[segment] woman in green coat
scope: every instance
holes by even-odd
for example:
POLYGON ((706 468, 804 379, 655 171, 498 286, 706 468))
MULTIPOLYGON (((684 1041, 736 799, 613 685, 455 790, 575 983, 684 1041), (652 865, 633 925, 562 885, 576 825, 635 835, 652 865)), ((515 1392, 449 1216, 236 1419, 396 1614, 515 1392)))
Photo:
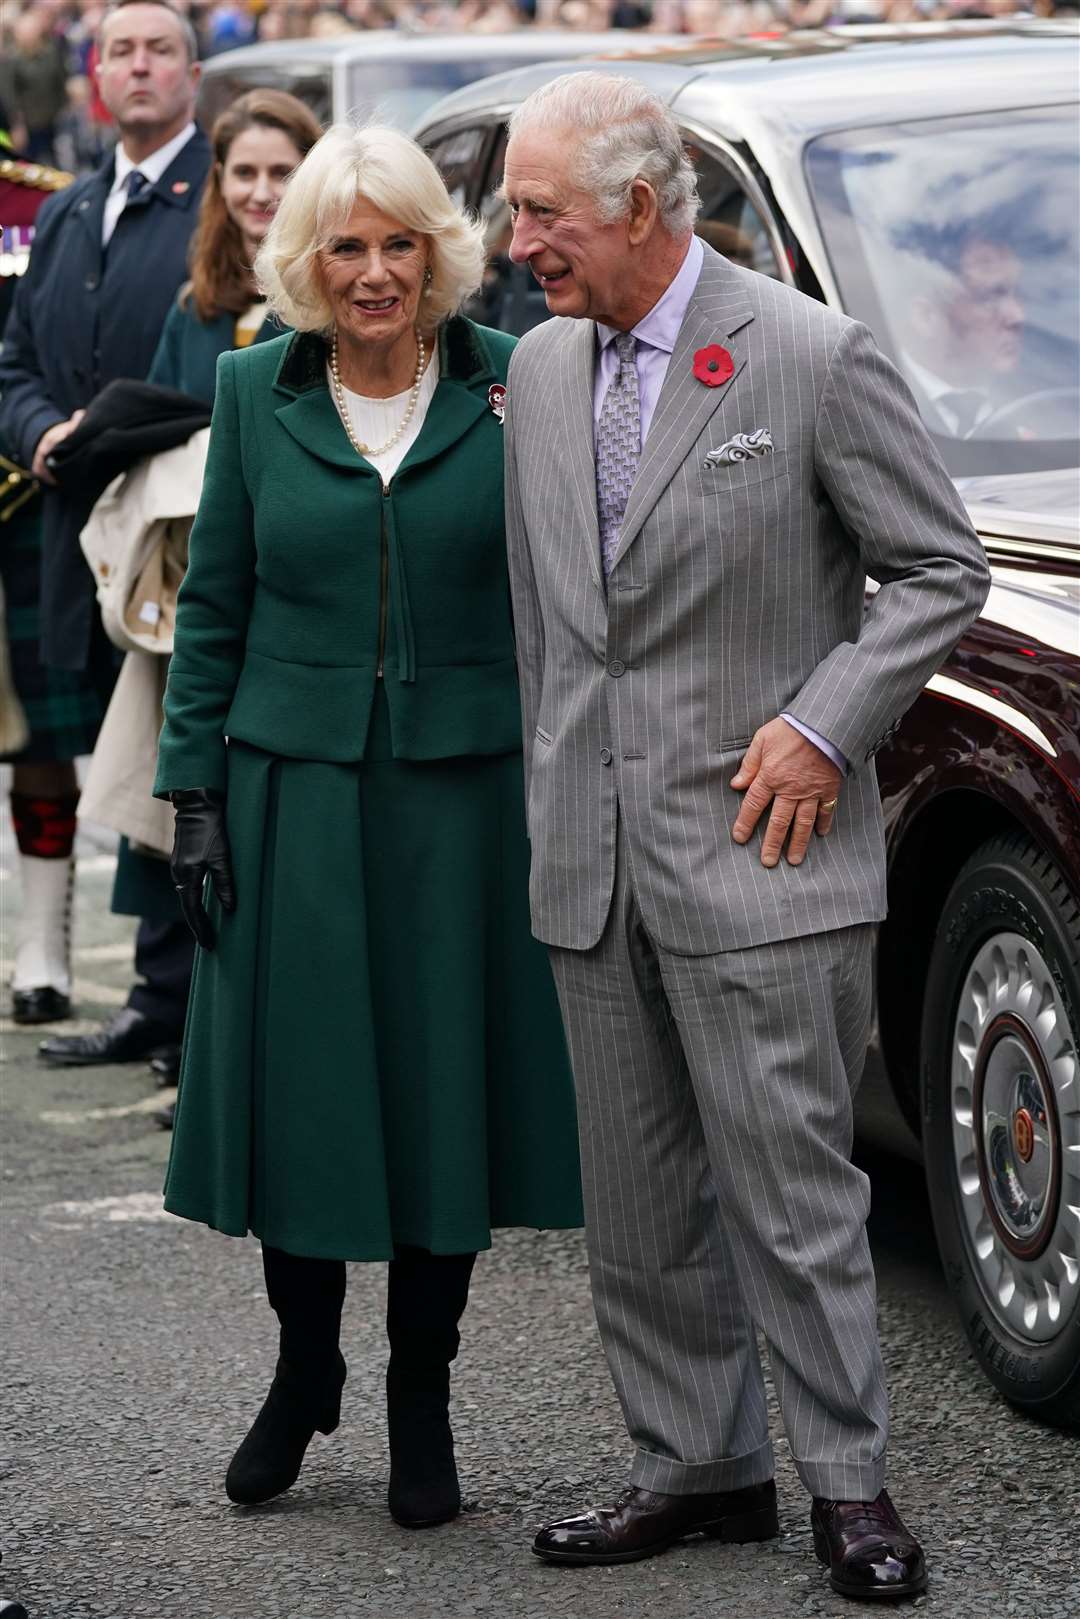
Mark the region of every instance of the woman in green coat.
POLYGON ((261 1237, 268 1296, 281 1324, 278 1368, 264 1407, 232 1462, 225 1486, 233 1501, 265 1501, 294 1482, 313 1432, 335 1428, 346 1369, 337 1344, 347 1260, 389 1260, 387 1384, 393 1517, 411 1527, 445 1521, 461 1507, 448 1415, 449 1376, 475 1255, 497 1226, 564 1227, 582 1223, 573 1093, 547 957, 529 933, 520 720, 503 535, 502 406, 511 341, 454 313, 481 280, 480 230, 455 208, 430 160, 407 138, 389 129, 336 127, 319 142, 293 178, 255 266, 273 311, 295 332, 221 359, 205 483, 179 603, 157 787, 178 809, 173 875, 199 943, 165 1207, 229 1233, 261 1237))
MULTIPOLYGON (((190 279, 182 286, 166 320, 147 380, 213 403, 217 360, 222 353, 279 336, 282 328, 269 315, 252 273, 253 262, 279 205, 289 177, 322 134, 319 123, 305 103, 282 91, 254 90, 238 98, 216 119, 211 135, 213 159, 200 202, 199 217, 189 251, 190 279)), ((135 853, 123 839, 111 904, 115 913, 139 916, 160 923, 176 922, 176 898, 165 862, 153 856, 135 853)), ((170 1106, 157 1117, 168 1128, 174 1112, 170 1106)), ((161 1075, 171 1081, 176 1075, 165 1063, 161 1075)))

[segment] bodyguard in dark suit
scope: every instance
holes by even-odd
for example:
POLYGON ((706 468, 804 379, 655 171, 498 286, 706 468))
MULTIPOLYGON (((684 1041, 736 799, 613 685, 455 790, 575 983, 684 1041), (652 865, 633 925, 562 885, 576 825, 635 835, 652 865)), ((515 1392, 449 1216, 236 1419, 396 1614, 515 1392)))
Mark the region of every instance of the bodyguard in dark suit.
MULTIPOLYGON (((185 273, 187 247, 209 163, 209 145, 192 120, 199 73, 194 36, 187 21, 162 0, 118 0, 101 23, 99 77, 102 96, 116 119, 121 138, 115 152, 98 171, 52 198, 40 211, 29 271, 22 279, 6 330, 0 366, 0 432, 46 485, 42 586, 42 656, 52 668, 93 671, 107 689, 117 667, 97 613, 94 582, 77 541, 93 498, 86 489, 52 474, 48 458, 104 385, 118 377, 146 377, 168 312, 185 273)), ((129 1061, 180 1037, 190 975, 191 951, 185 928, 175 918, 170 894, 167 913, 143 909, 135 965, 148 982, 133 989, 128 1006, 98 1035, 44 1042, 43 1055, 55 1062, 129 1061)))

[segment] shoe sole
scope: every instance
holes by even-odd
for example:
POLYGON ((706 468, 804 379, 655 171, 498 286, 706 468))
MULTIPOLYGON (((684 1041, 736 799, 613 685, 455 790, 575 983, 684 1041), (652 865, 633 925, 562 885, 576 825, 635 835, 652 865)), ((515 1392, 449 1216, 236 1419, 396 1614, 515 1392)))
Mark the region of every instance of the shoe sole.
POLYGON ((673 1546, 697 1537, 728 1543, 749 1543, 775 1538, 779 1535, 778 1515, 774 1509, 742 1514, 699 1525, 665 1539, 631 1551, 604 1554, 599 1552, 577 1553, 541 1549, 534 1544, 531 1549, 541 1559, 554 1564, 583 1566, 624 1564, 646 1559, 664 1553, 673 1546))
POLYGON ((896 1600, 924 1593, 928 1586, 928 1577, 925 1573, 918 1579, 883 1588, 875 1588, 843 1581, 831 1572, 831 1558, 825 1544, 814 1531, 814 1550, 819 1561, 830 1570, 830 1586, 836 1593, 846 1597, 872 1602, 896 1600))

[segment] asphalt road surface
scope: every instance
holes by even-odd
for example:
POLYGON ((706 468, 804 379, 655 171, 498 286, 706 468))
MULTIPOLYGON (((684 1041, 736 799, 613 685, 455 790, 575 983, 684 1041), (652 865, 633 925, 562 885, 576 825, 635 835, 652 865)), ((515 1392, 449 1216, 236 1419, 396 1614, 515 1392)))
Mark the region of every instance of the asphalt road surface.
MULTIPOLYGON (((609 1619, 764 1619, 859 1612, 830 1591, 811 1550, 805 1499, 775 1421, 783 1533, 776 1543, 738 1549, 702 1541, 620 1570, 551 1569, 529 1554, 530 1534, 549 1517, 612 1497, 626 1483, 628 1448, 593 1323, 580 1236, 508 1232, 478 1264, 455 1380, 454 1422, 467 1511, 456 1523, 427 1533, 398 1530, 384 1510, 388 1467, 382 1394, 384 1281, 382 1267, 352 1267, 343 1343, 350 1370, 339 1432, 314 1442, 298 1486, 264 1509, 232 1508, 221 1487, 229 1456, 261 1403, 275 1360, 274 1324, 263 1299, 258 1249, 163 1215, 159 1193, 169 1142, 150 1117, 161 1100, 144 1066, 48 1071, 35 1060, 36 1036, 2 1024, 2 1327, 0 1331, 0 1597, 21 1597, 32 1619, 609 1619)), ((1076 1619, 1080 1612, 1080 1441, 1037 1427, 1005 1407, 968 1357, 937 1262, 920 1174, 915 1166, 875 1158, 873 1236, 893 1412, 890 1490, 927 1549, 933 1586, 914 1606, 945 1619, 1076 1619)), ((90 1022, 122 1002, 129 978, 131 923, 107 915, 111 859, 92 849, 80 872, 77 969, 80 1017, 90 1022)), ((10 871, 0 876, 0 913, 8 951, 15 885, 10 871)))

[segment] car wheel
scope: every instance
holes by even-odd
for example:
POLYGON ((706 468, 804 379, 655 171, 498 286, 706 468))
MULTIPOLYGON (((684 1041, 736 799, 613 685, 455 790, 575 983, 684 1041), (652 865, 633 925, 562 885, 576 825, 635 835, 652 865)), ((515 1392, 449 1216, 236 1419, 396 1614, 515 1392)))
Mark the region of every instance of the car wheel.
POLYGON ((943 907, 929 966, 921 1046, 923 1144, 933 1218, 945 1270, 974 1353, 992 1381, 1013 1404, 1046 1421, 1080 1431, 1080 910, 1054 863, 1021 834, 988 840, 964 865, 943 907))

